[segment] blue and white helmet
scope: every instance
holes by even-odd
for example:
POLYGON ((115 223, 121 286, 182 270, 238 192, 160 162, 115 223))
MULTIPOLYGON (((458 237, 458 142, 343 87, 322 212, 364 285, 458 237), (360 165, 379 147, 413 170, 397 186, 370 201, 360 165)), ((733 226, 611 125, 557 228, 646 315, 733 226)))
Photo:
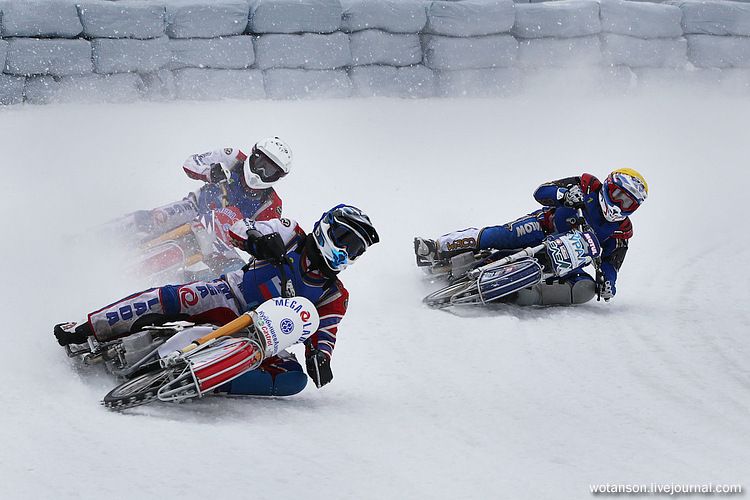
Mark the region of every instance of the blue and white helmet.
POLYGON ((314 226, 313 233, 316 245, 328 267, 332 270, 337 272, 344 269, 359 258, 369 246, 379 242, 379 236, 367 215, 356 207, 344 204, 340 204, 323 214, 321 218, 314 226))

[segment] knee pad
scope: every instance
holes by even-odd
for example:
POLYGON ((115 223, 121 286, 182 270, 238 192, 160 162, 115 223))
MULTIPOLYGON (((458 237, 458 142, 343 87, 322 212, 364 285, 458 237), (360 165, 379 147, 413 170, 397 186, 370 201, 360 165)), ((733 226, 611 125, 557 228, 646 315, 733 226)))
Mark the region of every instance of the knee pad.
POLYGON ((288 396, 296 394, 302 391, 306 387, 308 378, 304 372, 300 371, 291 371, 276 375, 274 382, 273 395, 278 396, 288 396))
POLYGON ((591 300, 596 294, 596 285, 594 279, 587 275, 583 275, 586 277, 570 283, 571 288, 572 304, 582 304, 591 300))
POLYGON ((582 273, 562 282, 555 280, 550 283, 542 282, 518 292, 517 296, 513 302, 518 305, 526 306, 531 305, 571 305, 582 304, 591 300, 596 294, 596 286, 594 280, 588 274, 582 273))
POLYGON ((254 370, 246 373, 221 387, 219 391, 234 395, 275 396, 289 396, 301 392, 305 387, 307 383, 307 376, 301 371, 291 371, 277 374, 275 377, 263 370, 254 370))

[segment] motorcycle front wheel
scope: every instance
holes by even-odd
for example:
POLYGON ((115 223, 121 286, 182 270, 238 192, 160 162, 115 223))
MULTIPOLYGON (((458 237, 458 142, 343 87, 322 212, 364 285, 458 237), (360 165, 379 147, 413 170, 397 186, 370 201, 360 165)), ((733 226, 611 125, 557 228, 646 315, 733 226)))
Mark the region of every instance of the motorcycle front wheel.
POLYGON ((158 391, 161 387, 177 378, 184 370, 184 366, 174 366, 146 373, 121 384, 113 389, 104 397, 102 402, 105 407, 115 410, 121 410, 150 403, 158 399, 158 391))
POLYGON ((442 308, 459 304, 472 304, 480 301, 475 279, 463 278, 455 282, 426 296, 422 301, 428 306, 434 308, 442 308))

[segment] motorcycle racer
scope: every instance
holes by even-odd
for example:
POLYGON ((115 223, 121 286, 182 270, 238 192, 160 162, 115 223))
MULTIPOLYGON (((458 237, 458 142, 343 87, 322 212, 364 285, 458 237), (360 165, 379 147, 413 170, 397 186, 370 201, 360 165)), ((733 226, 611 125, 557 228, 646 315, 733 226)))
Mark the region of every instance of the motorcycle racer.
MULTIPOLYGON (((178 285, 169 285, 142 291, 88 314, 84 322, 55 325, 54 333, 60 345, 83 344, 92 336, 94 341, 105 342, 129 335, 147 326, 178 320, 223 325, 271 298, 283 296, 304 296, 316 305, 320 319, 319 329, 307 340, 305 352, 307 372, 319 389, 333 379, 330 365, 339 323, 346 312, 349 294, 338 277, 338 273, 353 263, 372 245, 379 241, 379 237, 368 216, 355 207, 341 204, 324 213, 309 235, 293 220, 276 218, 265 221, 240 220, 231 227, 230 234, 235 244, 256 257, 241 270, 229 273, 213 281, 199 281, 178 285)), ((259 369, 246 373, 222 387, 221 391, 231 394, 254 395, 291 395, 299 392, 306 386, 306 378, 293 353, 284 352, 265 360, 259 369)))
POLYGON ((183 200, 145 211, 134 213, 137 229, 149 234, 162 232, 192 221, 197 217, 210 214, 212 210, 224 211, 231 221, 246 217, 255 220, 267 220, 280 217, 282 212, 282 201, 272 186, 290 172, 292 161, 292 153, 290 147, 278 137, 269 137, 258 142, 254 145, 249 156, 239 149, 227 148, 192 155, 185 160, 182 167, 187 176, 205 183, 197 192, 188 194, 183 200))
MULTIPOLYGON (((615 297, 617 276, 624 260, 633 231, 629 217, 641 206, 648 196, 648 186, 642 175, 633 169, 623 168, 611 172, 603 183, 591 174, 565 178, 542 184, 534 193, 534 198, 545 207, 504 225, 463 229, 446 234, 434 240, 417 237, 413 242, 418 266, 432 266, 446 262, 455 255, 487 249, 515 250, 540 244, 547 235, 565 232, 571 229, 577 222, 576 209, 583 209, 585 217, 602 245, 601 270, 602 275, 597 283, 587 274, 581 271, 565 278, 564 282, 570 287, 570 303, 581 303, 590 300, 597 291, 606 302, 615 297)), ((531 303, 546 304, 542 296, 531 297, 531 303)))

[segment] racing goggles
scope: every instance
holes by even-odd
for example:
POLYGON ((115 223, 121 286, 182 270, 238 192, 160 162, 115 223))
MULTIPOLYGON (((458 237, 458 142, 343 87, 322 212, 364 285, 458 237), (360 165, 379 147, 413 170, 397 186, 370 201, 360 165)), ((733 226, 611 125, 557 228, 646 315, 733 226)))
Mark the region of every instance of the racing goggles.
POLYGON ((631 193, 617 185, 616 183, 612 182, 608 184, 608 197, 613 203, 620 207, 621 210, 631 212, 639 207, 640 203, 631 193))
POLYGON ((367 248, 366 242, 351 228, 340 223, 336 224, 331 224, 328 229, 328 236, 337 248, 345 251, 350 261, 353 261, 364 253, 367 248))
POLYGON ((250 171, 259 176, 262 181, 268 183, 274 182, 285 176, 286 172, 265 154, 259 150, 254 150, 248 160, 248 164, 250 171))

